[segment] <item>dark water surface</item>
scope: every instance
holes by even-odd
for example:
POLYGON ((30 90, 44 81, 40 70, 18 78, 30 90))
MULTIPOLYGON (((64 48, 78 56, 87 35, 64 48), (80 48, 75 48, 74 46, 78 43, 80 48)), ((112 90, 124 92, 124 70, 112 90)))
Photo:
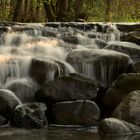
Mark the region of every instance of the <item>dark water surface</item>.
POLYGON ((0 130, 0 140, 140 140, 140 135, 135 135, 117 136, 99 136, 99 135, 94 128, 75 128, 77 129, 69 128, 64 128, 52 127, 48 129, 32 130, 16 129, 12 129, 2 128, 0 130))

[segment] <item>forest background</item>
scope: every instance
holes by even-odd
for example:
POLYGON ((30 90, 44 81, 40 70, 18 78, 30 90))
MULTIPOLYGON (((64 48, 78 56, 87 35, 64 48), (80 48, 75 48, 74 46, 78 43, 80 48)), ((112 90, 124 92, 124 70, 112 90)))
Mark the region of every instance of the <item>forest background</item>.
POLYGON ((138 0, 0 0, 0 21, 5 21, 26 22, 56 22, 54 21, 61 22, 79 21, 106 22, 139 22, 140 20, 140 1, 138 0))

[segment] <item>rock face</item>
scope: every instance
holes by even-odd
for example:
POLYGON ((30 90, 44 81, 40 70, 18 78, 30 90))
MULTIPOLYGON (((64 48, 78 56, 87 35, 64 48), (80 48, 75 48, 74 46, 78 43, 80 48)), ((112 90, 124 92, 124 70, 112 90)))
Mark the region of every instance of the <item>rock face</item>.
POLYGON ((127 122, 114 118, 105 118, 107 119, 103 119, 100 124, 99 127, 99 133, 102 135, 123 135, 127 134, 140 133, 140 127, 137 126, 127 122))
POLYGON ((140 126, 140 116, 139 118, 140 114, 140 90, 135 90, 137 91, 132 92, 123 99, 123 100, 117 107, 114 111, 113 114, 113 116, 119 119, 121 119, 134 124, 140 126))
POLYGON ((69 125, 97 125, 98 122, 100 118, 100 111, 98 107, 94 102, 87 100, 75 100, 77 101, 72 101, 62 102, 56 103, 53 107, 54 123, 58 124, 69 125))
POLYGON ((105 94, 103 98, 103 106, 105 110, 106 114, 108 111, 108 113, 112 113, 112 112, 123 99, 123 98, 131 92, 135 90, 139 90, 140 88, 140 73, 131 73, 127 74, 123 74, 121 75, 114 81, 105 94))
POLYGON ((42 128, 46 127, 47 123, 47 120, 45 116, 45 112, 47 109, 45 104, 41 103, 27 103, 29 104, 25 104, 16 108, 11 118, 11 125, 19 128, 25 128, 29 129, 36 128, 42 128))
POLYGON ((43 101, 47 103, 47 101, 52 100, 55 102, 66 101, 76 100, 83 99, 92 99, 96 98, 98 89, 99 87, 99 83, 98 81, 87 78, 84 76, 76 74, 71 74, 73 75, 62 76, 57 78, 52 81, 47 82, 47 83, 40 88, 36 93, 36 97, 39 101, 43 101))
POLYGON ((84 74, 89 77, 91 78, 95 78, 95 79, 100 81, 102 85, 102 86, 106 87, 110 85, 117 77, 119 75, 125 72, 132 72, 132 61, 130 57, 129 56, 122 53, 117 52, 108 50, 100 49, 78 49, 70 52, 67 57, 67 62, 68 62, 80 73, 84 74))
POLYGON ((20 100, 16 97, 14 93, 9 90, 6 90, 0 89, 0 114, 6 118, 9 119, 9 118, 16 107, 17 106, 21 104, 20 100))
POLYGON ((121 42, 117 41, 119 42, 110 42, 104 49, 112 50, 124 53, 130 56, 134 62, 136 62, 140 61, 140 46, 133 43, 125 42, 121 42))

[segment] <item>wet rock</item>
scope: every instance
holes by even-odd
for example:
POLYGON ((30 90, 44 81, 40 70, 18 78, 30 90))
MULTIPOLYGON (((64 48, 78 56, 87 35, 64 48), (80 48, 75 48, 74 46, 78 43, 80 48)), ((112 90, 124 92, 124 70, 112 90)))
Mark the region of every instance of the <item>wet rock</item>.
POLYGON ((140 45, 140 32, 134 31, 135 32, 123 33, 122 33, 120 38, 122 42, 123 41, 132 42, 137 44, 140 45))
POLYGON ((134 64, 134 72, 136 73, 140 73, 140 62, 138 62, 134 64))
POLYGON ((100 124, 99 127, 99 133, 102 135, 124 135, 129 134, 140 133, 140 127, 137 126, 130 123, 126 122, 125 121, 114 118, 105 118, 107 119, 103 119, 100 124))
POLYGON ((9 90, 0 89, 0 114, 6 118, 9 119, 9 118, 16 107, 17 106, 21 104, 20 100, 16 97, 14 93, 9 90))
POLYGON ((95 78, 97 80, 101 82, 102 86, 106 87, 110 85, 117 77, 119 75, 125 72, 132 72, 132 62, 131 58, 127 55, 113 51, 101 49, 78 49, 71 51, 67 56, 67 62, 68 62, 75 68, 77 72, 84 74, 89 77, 91 78, 95 78))
POLYGON ((140 31, 140 24, 116 24, 117 27, 120 31, 125 32, 138 31, 140 31))
POLYGON ((140 73, 130 73, 128 74, 123 74, 121 75, 114 81, 105 94, 103 98, 103 106, 105 113, 109 115, 117 106, 124 98, 127 95, 131 92, 135 90, 139 90, 140 88, 140 73))
POLYGON ((42 102, 43 102, 47 105, 48 109, 47 111, 49 116, 48 117, 49 122, 53 121, 52 120, 52 106, 57 102, 65 101, 78 100, 94 100, 96 99, 99 86, 99 82, 98 81, 87 78, 84 76, 76 74, 74 74, 72 75, 62 76, 55 79, 53 81, 49 81, 40 88, 36 93, 36 97, 37 101, 42 102))
POLYGON ((78 39, 76 35, 63 35, 61 38, 63 41, 74 44, 78 44, 79 43, 78 39))
POLYGON ((38 88, 37 82, 36 84, 32 79, 27 78, 29 79, 25 78, 20 78, 22 79, 14 79, 10 81, 7 83, 6 84, 5 88, 10 90, 15 93, 15 95, 19 98, 22 103, 29 102, 33 102, 34 100, 35 93, 38 88))
POLYGON ((134 91, 127 95, 123 100, 117 107, 113 112, 113 116, 119 119, 121 119, 134 124, 140 126, 140 116, 139 118, 140 114, 140 90, 135 90, 137 91, 134 91))
POLYGON ((86 99, 92 99, 96 98, 98 89, 99 87, 99 83, 98 81, 87 78, 84 76, 75 74, 73 75, 62 76, 57 78, 52 81, 50 81, 43 85, 36 93, 36 97, 39 101, 43 101, 47 103, 47 101, 52 100, 56 102, 65 101, 77 100, 81 99, 85 100, 86 99), (75 76, 76 75, 78 76, 75 76))
POLYGON ((136 62, 140 61, 140 46, 133 43, 127 42, 121 42, 117 41, 119 42, 110 42, 104 49, 112 50, 124 53, 130 56, 134 62, 136 62))
POLYGON ((58 69, 57 64, 56 64, 52 61, 46 60, 38 58, 34 59, 33 58, 31 64, 30 69, 30 76, 32 77, 41 85, 49 80, 52 80, 54 77, 55 73, 58 69))
POLYGON ((107 42, 104 41, 100 39, 96 38, 95 41, 97 45, 100 49, 105 48, 103 47, 107 46, 107 42))
POLYGON ((69 125, 97 125, 100 118, 100 111, 98 107, 94 102, 87 100, 78 100, 74 101, 69 101, 56 103, 53 107, 53 109, 54 123, 58 124, 69 125))
POLYGON ((35 128, 45 128, 47 125, 47 119, 45 115, 45 111, 47 110, 46 105, 42 103, 27 103, 23 105, 17 107, 13 113, 13 114, 10 121, 12 126, 14 126, 20 128, 32 129, 35 128))
POLYGON ((59 61, 58 59, 54 59, 50 57, 45 57, 47 58, 36 58, 32 59, 32 62, 31 62, 29 75, 38 82, 38 84, 42 85, 43 84, 50 80, 52 80, 56 77, 61 76, 59 75, 64 75, 69 73, 74 72, 74 70, 70 65, 63 61, 59 61))

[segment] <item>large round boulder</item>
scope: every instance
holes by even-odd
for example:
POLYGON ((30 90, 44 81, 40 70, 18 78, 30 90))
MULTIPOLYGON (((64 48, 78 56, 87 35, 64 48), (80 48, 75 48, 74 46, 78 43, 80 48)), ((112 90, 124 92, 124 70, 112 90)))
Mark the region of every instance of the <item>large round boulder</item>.
POLYGON ((1 115, 7 118, 8 119, 9 119, 12 113, 17 106, 21 104, 20 100, 18 99, 12 91, 8 90, 0 89, 0 115, 1 115))
POLYGON ((137 126, 127 122, 114 118, 105 118, 107 119, 103 119, 100 124, 99 127, 99 133, 102 135, 124 135, 129 134, 140 133, 140 127, 137 126))
POLYGON ((103 98, 103 106, 105 113, 109 115, 117 106, 124 98, 127 95, 131 92, 135 90, 139 90, 140 88, 140 73, 130 73, 128 74, 123 74, 121 75, 114 81, 105 94, 103 98))
POLYGON ((136 62, 140 61, 140 46, 133 43, 127 42, 123 42, 117 41, 119 42, 112 42, 108 43, 108 45, 103 49, 114 50, 115 51, 124 53, 130 56, 134 62, 136 62))
POLYGON ((13 113, 11 117, 11 120, 10 121, 12 126, 14 126, 20 128, 25 128, 29 129, 36 128, 43 128, 47 126, 47 119, 45 115, 45 113, 47 109, 45 104, 41 103, 37 103, 33 102, 35 103, 27 103, 23 105, 17 107, 13 113))
POLYGON ((99 49, 78 49, 71 51, 67 56, 67 62, 69 62, 77 71, 78 72, 84 74, 89 77, 92 78, 94 78, 102 83, 102 86, 106 87, 110 85, 117 77, 119 75, 125 72, 132 72, 132 61, 130 57, 129 56, 122 53, 117 52, 109 50, 99 49))
POLYGON ((139 118, 140 114, 140 90, 135 90, 137 91, 134 91, 127 95, 123 100, 117 107, 113 112, 113 116, 117 118, 121 119, 134 124, 140 126, 140 116, 139 118))
POLYGON ((74 101, 69 101, 56 103, 53 107, 53 109, 54 123, 58 124, 69 125, 97 125, 100 118, 100 111, 98 107, 94 102, 87 100, 78 100, 74 101))
POLYGON ((50 101, 48 100, 56 102, 65 101, 77 100, 84 99, 82 100, 91 99, 95 99, 97 95, 97 93, 99 86, 99 82, 95 80, 91 79, 88 78, 82 75, 76 74, 77 73, 69 75, 59 77, 53 80, 54 81, 49 81, 40 88, 36 93, 36 97, 38 101, 43 101, 46 103, 50 101))

